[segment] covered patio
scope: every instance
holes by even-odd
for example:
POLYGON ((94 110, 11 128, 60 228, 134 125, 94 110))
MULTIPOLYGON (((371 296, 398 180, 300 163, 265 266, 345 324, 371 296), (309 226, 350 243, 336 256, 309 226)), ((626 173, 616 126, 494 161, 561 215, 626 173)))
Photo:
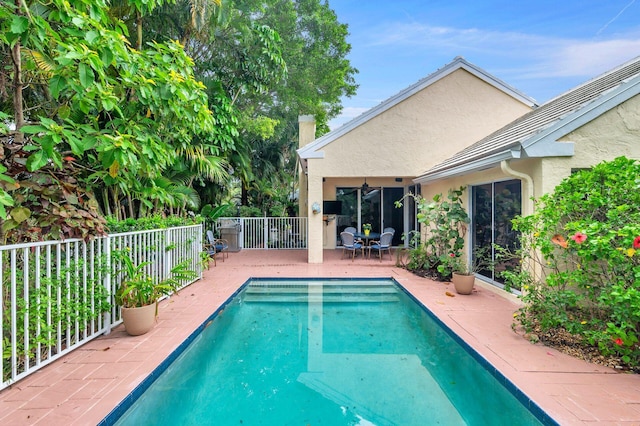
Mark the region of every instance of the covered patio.
POLYGON ((524 398, 534 402, 559 423, 565 425, 613 424, 620 425, 640 424, 640 376, 623 373, 575 359, 542 345, 533 345, 511 330, 513 315, 518 306, 518 300, 492 287, 479 284, 472 295, 451 297, 447 293, 455 294, 451 285, 419 277, 395 265, 395 255, 382 261, 363 258, 341 259, 342 251, 338 250, 324 250, 324 264, 309 264, 306 250, 245 250, 231 255, 204 273, 204 279, 182 290, 180 294, 162 302, 158 324, 147 335, 129 337, 120 326, 111 333, 87 344, 0 393, 0 423, 8 425, 78 425, 97 424, 250 277, 391 277, 396 279, 460 337, 523 392, 524 398))

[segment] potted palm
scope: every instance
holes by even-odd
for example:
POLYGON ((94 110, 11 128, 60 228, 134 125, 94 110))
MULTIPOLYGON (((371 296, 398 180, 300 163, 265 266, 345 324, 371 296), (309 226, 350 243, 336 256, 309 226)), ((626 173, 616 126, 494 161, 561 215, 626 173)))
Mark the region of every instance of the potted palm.
POLYGON ((146 273, 146 268, 151 262, 142 262, 136 265, 126 252, 118 252, 116 257, 121 263, 120 277, 121 281, 115 294, 115 301, 121 308, 123 322, 127 333, 134 336, 146 333, 154 326, 157 313, 157 300, 161 297, 176 292, 180 285, 196 276, 195 272, 187 268, 187 261, 178 264, 171 270, 169 278, 156 283, 153 278, 146 273))

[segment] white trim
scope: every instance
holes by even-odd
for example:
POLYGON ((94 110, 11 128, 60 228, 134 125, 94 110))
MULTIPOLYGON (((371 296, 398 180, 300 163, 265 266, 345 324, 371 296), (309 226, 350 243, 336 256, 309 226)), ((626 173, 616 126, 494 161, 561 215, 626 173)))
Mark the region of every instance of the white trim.
POLYGON ((640 75, 637 76, 606 93, 569 115, 560 119, 551 126, 540 133, 526 140, 521 143, 525 153, 529 157, 570 156, 574 154, 573 142, 558 142, 559 139, 607 112, 640 93, 640 75))
POLYGON ((464 175, 469 173, 483 170, 498 166, 500 162, 504 160, 521 158, 520 149, 518 148, 502 151, 473 162, 461 164, 461 165, 430 174, 423 175, 413 180, 414 183, 420 184, 424 184, 448 178, 464 175))

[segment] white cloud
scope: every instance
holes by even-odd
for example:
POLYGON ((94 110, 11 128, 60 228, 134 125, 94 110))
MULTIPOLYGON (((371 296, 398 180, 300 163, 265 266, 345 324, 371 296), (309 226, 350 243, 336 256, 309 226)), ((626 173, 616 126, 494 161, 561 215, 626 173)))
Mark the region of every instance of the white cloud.
POLYGON ((422 57, 444 53, 455 56, 472 56, 483 59, 483 68, 487 68, 486 63, 494 64, 492 70, 505 68, 510 76, 516 76, 520 79, 530 79, 561 77, 592 77, 631 59, 640 52, 640 32, 615 35, 605 40, 565 38, 516 32, 485 31, 477 28, 460 29, 451 27, 433 26, 413 22, 409 23, 394 22, 372 33, 385 35, 370 42, 369 47, 379 50, 382 46, 388 51, 406 51, 422 57))
POLYGON ((370 109, 370 107, 345 107, 342 112, 341 116, 351 119, 356 117, 360 115, 370 109))
POLYGON ((632 59, 640 52, 640 39, 616 39, 605 41, 575 41, 564 45, 556 52, 548 58, 546 62, 550 65, 551 73, 545 73, 545 77, 552 76, 594 76, 632 59))

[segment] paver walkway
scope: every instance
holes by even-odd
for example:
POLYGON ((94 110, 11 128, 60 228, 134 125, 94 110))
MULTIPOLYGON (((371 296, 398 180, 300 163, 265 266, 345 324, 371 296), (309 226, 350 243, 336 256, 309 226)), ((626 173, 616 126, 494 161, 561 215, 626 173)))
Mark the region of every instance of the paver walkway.
POLYGON ((541 345, 532 345, 511 330, 513 315, 518 306, 518 300, 488 286, 478 286, 472 295, 451 297, 445 293, 454 293, 453 286, 418 277, 394 265, 388 257, 382 262, 376 259, 341 259, 339 250, 325 250, 323 264, 307 264, 306 251, 292 250, 234 252, 223 262, 205 272, 204 279, 193 284, 160 305, 159 322, 146 336, 129 337, 120 326, 111 333, 87 344, 0 393, 0 425, 90 425, 98 423, 197 327, 250 277, 394 277, 446 324, 545 411, 562 425, 640 425, 640 376, 622 373, 575 359, 541 345))

